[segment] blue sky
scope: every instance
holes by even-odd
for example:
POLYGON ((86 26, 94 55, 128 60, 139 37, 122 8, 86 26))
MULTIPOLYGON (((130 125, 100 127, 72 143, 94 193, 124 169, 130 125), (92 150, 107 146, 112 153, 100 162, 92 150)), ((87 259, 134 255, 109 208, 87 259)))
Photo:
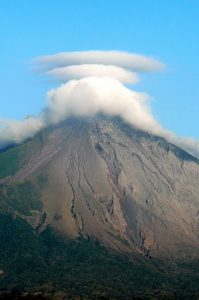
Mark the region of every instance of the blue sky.
POLYGON ((141 83, 136 86, 137 90, 148 92, 153 98, 152 105, 156 118, 168 129, 174 131, 180 135, 199 137, 198 123, 199 101, 199 2, 195 0, 141 0, 137 1, 129 0, 102 0, 98 1, 90 0, 79 1, 53 0, 22 0, 18 1, 2 0, 0 6, 0 43, 1 47, 0 64, 0 85, 1 89, 0 106, 0 117, 19 119, 31 114, 37 114, 45 104, 45 95, 51 84, 44 78, 32 72, 28 62, 32 57, 64 51, 83 50, 123 50, 138 53, 155 57, 166 63, 168 69, 163 72, 151 74, 143 74, 141 83))

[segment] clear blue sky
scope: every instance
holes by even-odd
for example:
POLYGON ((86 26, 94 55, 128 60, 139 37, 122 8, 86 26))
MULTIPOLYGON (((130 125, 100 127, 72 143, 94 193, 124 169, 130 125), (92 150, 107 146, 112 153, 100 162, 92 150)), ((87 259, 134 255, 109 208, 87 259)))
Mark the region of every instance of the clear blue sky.
POLYGON ((150 74, 144 74, 142 82, 135 88, 149 93, 153 98, 152 104, 156 117, 166 128, 176 132, 177 134, 191 136, 199 138, 198 118, 199 114, 199 0, 193 0, 69 0, 21 0, 17 1, 2 0, 0 6, 0 117, 20 119, 28 115, 38 113, 45 104, 45 93, 52 84, 32 72, 27 62, 32 57, 64 51, 83 50, 124 50, 152 56, 161 60, 167 64, 167 70, 162 73, 150 74))

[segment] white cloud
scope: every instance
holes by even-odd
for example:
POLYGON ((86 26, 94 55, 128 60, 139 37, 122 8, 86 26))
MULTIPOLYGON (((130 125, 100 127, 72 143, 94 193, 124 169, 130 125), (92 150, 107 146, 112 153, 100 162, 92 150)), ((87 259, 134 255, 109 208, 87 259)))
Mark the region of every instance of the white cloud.
POLYGON ((10 120, 0 119, 1 128, 0 129, 0 148, 2 145, 2 147, 12 143, 20 143, 24 141, 26 139, 33 136, 40 130, 45 126, 41 117, 29 117, 25 119, 20 121, 14 120, 10 120))
POLYGON ((165 65, 159 61, 153 58, 131 53, 119 51, 79 51, 75 52, 67 52, 59 53, 54 55, 42 56, 35 59, 33 61, 34 64, 38 64, 40 68, 48 69, 52 69, 58 67, 73 65, 90 64, 95 64, 112 65, 117 66, 135 71, 145 71, 143 72, 158 71, 164 69, 165 65))
POLYGON ((131 70, 148 71, 160 70, 164 65, 156 60, 146 57, 129 53, 114 51, 88 51, 86 52, 75 52, 63 53, 39 58, 35 60, 47 70, 47 74, 52 75, 66 82, 51 90, 47 94, 47 105, 45 110, 40 113, 37 117, 29 117, 22 121, 4 120, 0 120, 0 124, 4 124, 0 129, 0 147, 13 142, 19 143, 30 137, 34 136, 38 131, 50 124, 56 124, 72 116, 79 117, 89 117, 101 113, 110 116, 119 116, 125 121, 140 129, 165 138, 172 143, 177 145, 195 156, 199 157, 199 141, 189 138, 178 137, 173 133, 163 128, 154 117, 150 105, 150 97, 145 93, 138 93, 126 87, 121 83, 135 83, 138 79, 138 75, 131 70))
POLYGON ((48 92, 47 98, 48 100, 48 118, 50 123, 57 123, 70 116, 93 116, 99 113, 103 113, 110 116, 121 116, 126 121, 142 129, 152 131, 155 133, 159 127, 158 123, 154 119, 150 111, 148 95, 132 91, 126 87, 116 79, 108 77, 90 77, 92 76, 77 80, 72 80, 67 83, 63 84, 59 87, 48 92))
POLYGON ((37 117, 31 117, 22 121, 6 120, 2 121, 5 127, 0 130, 0 142, 7 143, 14 142, 19 143, 29 137, 31 137, 41 129, 50 124, 56 124, 71 116, 82 117, 94 116, 99 113, 111 116, 119 116, 127 122, 141 129, 146 130, 154 134, 158 133, 163 129, 155 120, 152 115, 149 103, 150 97, 146 94, 132 91, 126 87, 116 79, 109 77, 96 77, 90 76, 77 80, 73 80, 61 85, 57 88, 50 90, 47 95, 47 105, 45 110, 37 117))
POLYGON ((84 64, 80 65, 75 65, 63 67, 55 68, 45 73, 45 74, 54 76, 54 77, 59 79, 63 81, 67 81, 71 79, 79 79, 90 76, 105 77, 111 77, 119 80, 120 82, 125 83, 137 83, 139 80, 137 73, 130 71, 126 70, 123 68, 117 66, 111 65, 89 64, 84 64))

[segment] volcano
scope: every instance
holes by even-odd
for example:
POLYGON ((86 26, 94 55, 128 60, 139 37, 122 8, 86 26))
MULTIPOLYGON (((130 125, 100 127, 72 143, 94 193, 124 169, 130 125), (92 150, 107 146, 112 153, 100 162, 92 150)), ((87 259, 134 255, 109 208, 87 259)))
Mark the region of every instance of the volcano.
MULTIPOLYGON (((34 244, 35 239, 43 237, 50 228, 62 240, 77 241, 81 239, 98 242, 107 251, 111 251, 119 256, 126 255, 130 257, 142 257, 146 261, 158 261, 193 260, 198 261, 199 251, 199 160, 162 138, 140 130, 125 123, 118 118, 108 118, 100 115, 90 119, 78 118, 69 119, 56 126, 51 126, 41 131, 34 137, 19 145, 13 145, 1 151, 0 156, 0 212, 3 219, 9 217, 11 221, 1 222, 1 234, 3 241, 15 239, 21 232, 15 224, 9 231, 9 222, 18 222, 27 228, 23 236, 23 241, 34 244), (33 237, 25 237, 30 230, 33 237)), ((1 248, 6 261, 0 261, 0 268, 2 269, 4 288, 9 281, 9 287, 17 286, 16 281, 9 277, 10 272, 8 267, 15 263, 5 263, 8 259, 5 253, 6 246, 2 244, 1 248)), ((27 250, 23 248, 22 252, 27 255, 27 250)))

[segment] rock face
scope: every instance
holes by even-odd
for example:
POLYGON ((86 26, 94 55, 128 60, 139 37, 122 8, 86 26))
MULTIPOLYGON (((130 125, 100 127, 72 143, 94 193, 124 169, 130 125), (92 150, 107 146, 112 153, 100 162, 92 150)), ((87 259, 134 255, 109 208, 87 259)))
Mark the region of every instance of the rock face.
POLYGON ((1 179, 1 185, 0 212, 11 213, 16 217, 24 219, 33 226, 37 234, 41 233, 49 224, 64 235, 75 238, 81 235, 87 237, 94 237, 107 246, 125 252, 137 252, 158 257, 192 257, 198 255, 199 239, 199 161, 185 152, 161 138, 153 136, 124 124, 119 120, 110 120, 100 117, 90 120, 71 120, 52 128, 48 128, 21 146, 17 146, 16 149, 23 146, 23 154, 18 168, 10 175, 1 179), (24 209, 23 198, 27 201, 24 209), (24 197, 24 186, 26 193, 24 197), (29 183, 29 188, 25 187, 29 183))

